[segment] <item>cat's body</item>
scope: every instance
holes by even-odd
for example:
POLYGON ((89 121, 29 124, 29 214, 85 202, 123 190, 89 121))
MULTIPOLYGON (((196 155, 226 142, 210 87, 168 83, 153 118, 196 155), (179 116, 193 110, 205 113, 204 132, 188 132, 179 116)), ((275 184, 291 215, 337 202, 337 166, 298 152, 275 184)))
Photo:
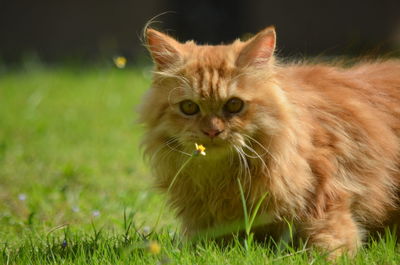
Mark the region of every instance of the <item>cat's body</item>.
POLYGON ((350 68, 305 64, 279 65, 274 61, 275 33, 273 29, 266 29, 247 42, 238 41, 226 46, 198 46, 191 42, 182 44, 163 34, 150 29, 147 33, 149 49, 157 66, 152 86, 142 106, 141 119, 148 127, 143 144, 153 166, 157 185, 165 191, 170 190, 168 195, 172 206, 182 219, 184 231, 189 235, 195 235, 211 228, 225 225, 244 218, 238 180, 242 183, 248 208, 257 203, 264 194, 269 193, 259 211, 259 216, 267 216, 277 223, 287 220, 292 220, 302 238, 317 246, 339 253, 343 250, 355 251, 362 241, 366 230, 381 228, 389 219, 389 215, 398 215, 400 176, 400 61, 362 63, 350 68), (187 157, 183 152, 190 153, 195 142, 205 144, 208 156, 195 158, 185 167, 171 187, 172 179, 187 157))

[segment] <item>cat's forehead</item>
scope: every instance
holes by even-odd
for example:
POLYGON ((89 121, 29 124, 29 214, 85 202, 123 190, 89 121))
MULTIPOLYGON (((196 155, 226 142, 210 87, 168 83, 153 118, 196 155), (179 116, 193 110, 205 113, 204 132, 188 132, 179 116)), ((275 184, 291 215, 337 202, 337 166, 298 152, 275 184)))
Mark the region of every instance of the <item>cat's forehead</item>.
POLYGON ((186 79, 190 81, 195 88, 200 89, 215 89, 219 86, 223 86, 227 82, 236 74, 237 70, 235 66, 235 62, 237 55, 231 46, 221 45, 216 46, 197 46, 192 49, 192 53, 188 56, 182 73, 186 79))
POLYGON ((190 53, 186 57, 186 64, 188 68, 203 68, 201 67, 210 68, 222 68, 226 69, 235 68, 235 62, 242 44, 242 43, 238 41, 228 45, 191 45, 190 49, 190 53))
MULTIPOLYGON (((183 82, 179 85, 181 98, 186 98, 196 100, 210 100, 220 102, 225 100, 232 95, 235 86, 232 84, 239 71, 235 64, 236 61, 240 43, 235 43, 228 45, 197 45, 192 42, 185 44, 188 49, 185 55, 184 61, 176 75, 179 76, 178 82, 183 82)), ((178 92, 176 89, 174 93, 178 92)))
POLYGON ((222 99, 228 96, 230 85, 231 87, 231 82, 235 73, 235 69, 226 64, 225 62, 221 61, 218 65, 215 61, 211 64, 201 64, 191 65, 185 68, 185 72, 184 73, 185 79, 189 81, 190 85, 190 89, 189 93, 193 93, 197 97, 207 99, 207 98, 222 99))
POLYGON ((182 74, 190 80, 205 81, 209 79, 228 79, 235 75, 237 71, 235 67, 228 62, 224 60, 220 60, 209 58, 204 58, 200 60, 186 64, 183 70, 182 74))

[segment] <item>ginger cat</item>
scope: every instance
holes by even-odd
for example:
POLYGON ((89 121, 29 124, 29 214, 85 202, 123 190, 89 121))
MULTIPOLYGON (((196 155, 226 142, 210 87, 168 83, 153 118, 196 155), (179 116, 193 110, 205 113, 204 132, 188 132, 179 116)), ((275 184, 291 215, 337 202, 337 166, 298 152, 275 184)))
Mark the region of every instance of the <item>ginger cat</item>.
MULTIPOLYGON (((268 216, 279 225, 284 219, 293 220, 299 236, 312 245, 331 252, 332 258, 346 251, 353 255, 364 239, 367 231, 378 229, 397 220, 399 203, 400 169, 400 62, 396 60, 358 64, 350 68, 317 64, 281 64, 274 56, 276 37, 275 29, 269 26, 247 41, 237 40, 228 45, 197 45, 192 41, 181 43, 169 36, 150 28, 146 30, 147 45, 155 64, 153 82, 143 101, 140 112, 141 121, 147 128, 143 142, 145 153, 149 158, 159 188, 166 192, 174 176, 192 150, 195 142, 203 144, 207 149, 207 155, 192 160, 181 172, 168 194, 171 207, 175 209, 188 236, 238 220, 243 220, 243 210, 237 179, 242 183, 248 207, 255 205, 267 191, 269 196, 261 205, 259 216, 268 216)), ((267 237, 267 233, 258 236, 267 237)))

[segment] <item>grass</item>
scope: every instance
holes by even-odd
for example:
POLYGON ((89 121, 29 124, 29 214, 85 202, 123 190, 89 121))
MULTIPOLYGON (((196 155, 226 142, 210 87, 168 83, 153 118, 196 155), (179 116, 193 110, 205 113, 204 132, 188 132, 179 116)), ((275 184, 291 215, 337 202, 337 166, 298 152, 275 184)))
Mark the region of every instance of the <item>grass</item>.
MULTIPOLYGON (((210 241, 194 244, 184 241, 180 236, 178 223, 169 211, 164 211, 157 232, 152 230, 165 199, 151 188, 151 177, 148 169, 142 160, 138 145, 142 130, 135 122, 136 115, 134 109, 150 81, 142 69, 105 69, 91 68, 87 69, 30 67, 24 70, 14 70, 0 76, 0 264, 311 264, 327 264, 324 254, 311 250, 307 251, 282 244, 277 247, 258 244, 244 244, 240 238, 225 247, 221 247, 210 241)), ((400 264, 400 251, 392 235, 388 233, 380 240, 372 240, 361 250, 354 260, 344 257, 338 262, 342 264, 400 264)), ((250 213, 250 223, 254 221, 250 213)))

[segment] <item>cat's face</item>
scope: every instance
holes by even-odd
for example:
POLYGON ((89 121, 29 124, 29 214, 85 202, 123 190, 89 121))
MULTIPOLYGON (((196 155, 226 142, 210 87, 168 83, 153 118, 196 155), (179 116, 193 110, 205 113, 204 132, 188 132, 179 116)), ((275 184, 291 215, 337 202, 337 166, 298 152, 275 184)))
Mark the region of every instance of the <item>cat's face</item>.
POLYGON ((149 49, 156 64, 156 70, 154 75, 153 84, 143 104, 142 113, 142 120, 149 125, 155 134, 166 139, 175 139, 180 145, 193 147, 193 143, 200 143, 211 149, 228 150, 245 145, 246 141, 254 137, 258 130, 273 130, 278 125, 276 120, 278 115, 276 106, 279 102, 279 92, 274 89, 273 84, 266 92, 264 84, 270 81, 268 77, 273 71, 272 57, 275 44, 275 32, 270 27, 246 42, 236 41, 230 45, 208 46, 197 45, 192 42, 180 43, 165 34, 149 29, 147 33, 149 49), (262 70, 262 76, 257 75, 262 70))
POLYGON ((166 119, 169 120, 169 128, 165 128, 178 137, 181 143, 193 145, 194 142, 205 144, 208 148, 215 147, 224 147, 228 144, 234 143, 240 141, 240 134, 251 129, 245 127, 249 122, 249 113, 253 107, 250 103, 250 98, 244 93, 239 91, 237 83, 232 77, 224 76, 221 69, 203 67, 202 65, 196 65, 194 66, 186 66, 174 86, 168 88, 168 108, 165 109, 166 119))

